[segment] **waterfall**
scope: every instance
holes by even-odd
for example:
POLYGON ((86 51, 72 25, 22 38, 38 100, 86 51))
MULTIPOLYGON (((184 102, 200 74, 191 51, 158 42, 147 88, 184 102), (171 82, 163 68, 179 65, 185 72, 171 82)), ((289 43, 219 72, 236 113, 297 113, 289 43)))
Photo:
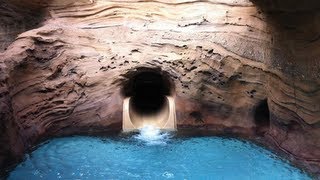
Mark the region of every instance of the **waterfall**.
POLYGON ((160 130, 161 129, 151 125, 146 125, 139 129, 139 134, 135 135, 134 138, 145 143, 147 145, 165 145, 169 140, 171 136, 169 132, 165 132, 160 130))

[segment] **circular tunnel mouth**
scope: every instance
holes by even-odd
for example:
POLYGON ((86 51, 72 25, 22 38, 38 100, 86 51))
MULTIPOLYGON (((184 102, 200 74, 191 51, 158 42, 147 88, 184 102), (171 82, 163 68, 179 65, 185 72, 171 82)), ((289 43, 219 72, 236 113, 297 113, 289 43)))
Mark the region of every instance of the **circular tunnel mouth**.
POLYGON ((167 101, 166 96, 170 95, 171 85, 170 81, 167 76, 160 72, 154 71, 143 71, 130 78, 129 82, 125 88, 126 93, 124 94, 128 97, 131 97, 130 103, 130 107, 137 113, 145 115, 153 114, 158 112, 162 110, 166 105, 167 101))

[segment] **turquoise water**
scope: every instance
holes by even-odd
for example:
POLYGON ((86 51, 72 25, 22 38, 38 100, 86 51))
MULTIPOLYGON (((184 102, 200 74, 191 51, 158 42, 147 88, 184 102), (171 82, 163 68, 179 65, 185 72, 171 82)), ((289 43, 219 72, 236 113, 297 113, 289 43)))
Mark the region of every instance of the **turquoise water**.
POLYGON ((142 134, 128 137, 109 138, 89 137, 70 137, 53 139, 43 144, 31 154, 26 157, 25 161, 20 164, 10 174, 8 179, 28 179, 32 180, 41 179, 90 179, 94 180, 105 179, 220 179, 231 180, 250 179, 254 180, 263 179, 269 180, 284 179, 311 179, 301 171, 276 157, 277 156, 265 149, 248 142, 230 138, 210 137, 175 138, 166 133, 142 134))

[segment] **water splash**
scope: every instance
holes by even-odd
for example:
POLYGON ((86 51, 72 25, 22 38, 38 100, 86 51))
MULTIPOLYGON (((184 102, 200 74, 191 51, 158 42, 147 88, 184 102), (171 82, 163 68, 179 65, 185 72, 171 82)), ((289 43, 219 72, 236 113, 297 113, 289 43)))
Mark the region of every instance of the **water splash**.
POLYGON ((148 145, 165 145, 170 138, 171 136, 169 132, 164 132, 162 131, 158 128, 154 126, 150 125, 147 125, 139 129, 139 134, 135 135, 134 138, 139 140, 147 144, 148 145))

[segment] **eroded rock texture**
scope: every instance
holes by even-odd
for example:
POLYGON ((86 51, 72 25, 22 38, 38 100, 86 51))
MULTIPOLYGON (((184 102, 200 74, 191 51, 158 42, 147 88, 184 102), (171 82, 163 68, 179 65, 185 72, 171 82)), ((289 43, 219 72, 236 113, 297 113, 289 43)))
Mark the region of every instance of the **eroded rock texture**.
POLYGON ((177 109, 178 129, 189 131, 201 130, 220 134, 229 133, 253 138, 260 136, 273 148, 284 153, 295 162, 315 174, 320 173, 320 82, 319 48, 320 23, 319 3, 313 1, 298 8, 291 7, 289 2, 283 4, 277 1, 220 0, 202 1, 177 0, 173 1, 124 1, 85 0, 81 1, 49 1, 44 4, 40 1, 18 1, 6 2, 10 10, 10 18, 4 15, 0 17, 18 26, 9 31, 0 30, 3 35, 0 65, 0 101, 1 133, 0 144, 6 144, 0 151, 0 164, 6 165, 5 157, 9 154, 16 158, 42 139, 54 136, 84 133, 94 134, 121 130, 123 89, 124 84, 135 74, 148 69, 169 75, 173 83, 177 109), (21 29, 16 13, 20 13, 19 6, 24 3, 31 13, 28 17, 32 23, 39 20, 34 30, 32 25, 21 29), (8 48, 7 43, 12 41, 12 37, 27 29, 32 29, 19 35, 8 48), (41 18, 31 14, 42 11, 41 18))

